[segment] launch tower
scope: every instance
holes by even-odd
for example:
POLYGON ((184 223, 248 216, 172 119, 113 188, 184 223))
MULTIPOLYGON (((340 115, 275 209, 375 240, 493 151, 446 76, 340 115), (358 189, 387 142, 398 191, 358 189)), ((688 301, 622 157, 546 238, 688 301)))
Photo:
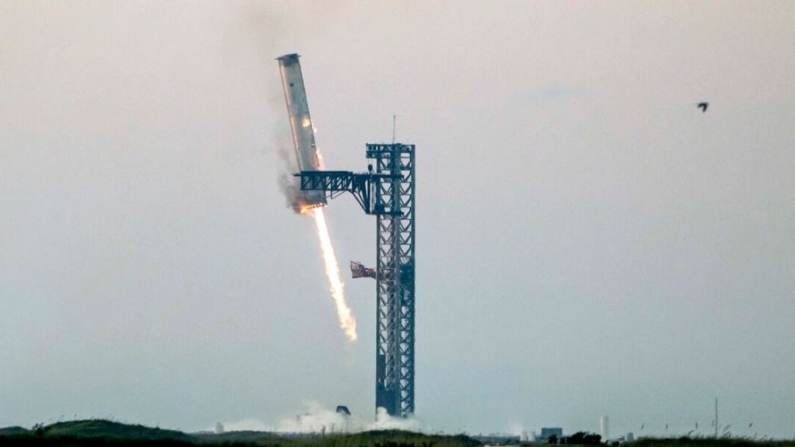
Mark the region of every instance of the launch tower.
POLYGON ((367 144, 367 157, 374 160, 376 174, 387 174, 386 178, 376 183, 376 206, 384 212, 377 213, 377 256, 376 279, 377 310, 376 343, 376 407, 383 407, 391 415, 405 417, 414 412, 414 385, 415 365, 414 361, 415 329, 415 217, 414 146, 399 144, 367 144))
POLYGON ((366 213, 376 216, 377 266, 373 269, 367 269, 358 264, 360 276, 375 277, 377 307, 376 340, 376 408, 383 407, 391 416, 406 417, 414 413, 415 343, 415 145, 397 144, 366 144, 366 157, 371 160, 367 173, 357 173, 346 171, 324 171, 318 156, 298 54, 288 54, 278 58, 283 86, 298 164, 302 195, 301 211, 325 205, 327 200, 348 191, 353 195, 366 213))
POLYGON ((303 171, 297 174, 303 191, 323 191, 326 198, 333 198, 345 191, 351 193, 366 213, 376 216, 377 265, 375 270, 377 309, 376 336, 376 408, 383 407, 391 416, 406 417, 414 413, 415 345, 415 145, 397 144, 366 144, 366 157, 372 161, 367 173, 357 173, 346 171, 303 171))

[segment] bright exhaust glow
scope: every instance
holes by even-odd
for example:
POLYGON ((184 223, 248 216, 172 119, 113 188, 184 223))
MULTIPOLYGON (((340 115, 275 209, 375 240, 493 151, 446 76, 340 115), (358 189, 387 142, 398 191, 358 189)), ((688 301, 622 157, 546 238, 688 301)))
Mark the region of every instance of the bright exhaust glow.
POLYGON ((356 327, 356 322, 348 305, 345 300, 344 293, 344 285, 342 281, 338 264, 330 238, 322 206, 312 209, 315 220, 327 277, 329 282, 330 291, 335 304, 340 325, 349 341, 355 341, 357 338, 356 327))

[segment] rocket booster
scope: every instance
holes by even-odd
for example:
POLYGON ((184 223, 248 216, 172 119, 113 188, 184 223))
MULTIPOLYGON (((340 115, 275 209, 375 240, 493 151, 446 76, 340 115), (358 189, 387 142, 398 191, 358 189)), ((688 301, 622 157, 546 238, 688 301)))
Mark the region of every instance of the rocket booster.
MULTIPOLYGON (((299 171, 318 171, 322 169, 314 138, 314 131, 311 120, 298 54, 288 54, 278 58, 285 99, 287 107, 299 171)), ((325 193, 321 191, 302 191, 304 199, 303 208, 314 208, 326 205, 325 193)))

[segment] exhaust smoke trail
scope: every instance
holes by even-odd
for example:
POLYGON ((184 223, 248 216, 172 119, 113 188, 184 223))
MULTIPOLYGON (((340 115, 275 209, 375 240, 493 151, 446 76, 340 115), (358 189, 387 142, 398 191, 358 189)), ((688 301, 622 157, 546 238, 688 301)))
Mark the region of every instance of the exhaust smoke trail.
POLYGON ((334 300, 340 325, 350 342, 357 340, 356 326, 356 322, 346 301, 344 295, 344 285, 342 281, 338 264, 330 238, 324 215, 323 208, 313 208, 313 215, 316 225, 327 277, 329 282, 331 295, 334 300))

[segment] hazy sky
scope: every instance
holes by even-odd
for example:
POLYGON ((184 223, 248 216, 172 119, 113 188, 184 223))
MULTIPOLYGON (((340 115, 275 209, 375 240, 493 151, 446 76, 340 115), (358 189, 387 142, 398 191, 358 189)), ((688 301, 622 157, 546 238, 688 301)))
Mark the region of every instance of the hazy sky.
MULTIPOLYGON (((347 295, 359 326, 359 340, 350 346, 337 324, 311 220, 291 213, 277 187, 289 131, 275 56, 299 52, 319 144, 329 169, 366 170, 365 144, 391 140, 393 114, 397 115, 397 140, 417 145, 417 284, 416 411, 426 429, 477 433, 561 425, 565 431, 598 430, 598 416, 609 415, 612 433, 658 434, 710 430, 714 397, 720 397, 722 422, 738 435, 795 437, 795 1, 437 1, 433 2, 69 1, 0 0, 0 426, 97 416, 192 431, 246 419, 267 425, 305 410, 306 402, 348 406, 364 419, 374 414, 375 287, 371 279, 352 281, 345 270, 347 295), (706 114, 694 105, 709 100, 706 114)), ((375 223, 349 196, 333 200, 327 216, 340 261, 375 262, 375 223)))

